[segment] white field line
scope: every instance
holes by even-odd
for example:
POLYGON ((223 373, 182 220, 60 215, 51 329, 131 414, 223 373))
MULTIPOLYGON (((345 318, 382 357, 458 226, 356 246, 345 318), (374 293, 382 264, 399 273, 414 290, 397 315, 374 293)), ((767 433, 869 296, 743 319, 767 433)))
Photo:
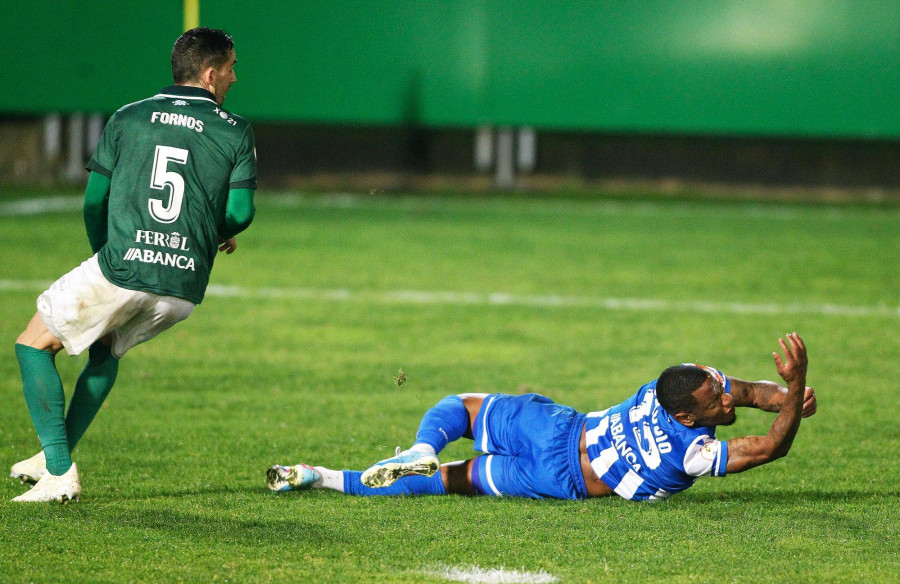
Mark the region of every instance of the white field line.
POLYGON ((36 215, 53 212, 59 212, 80 211, 83 207, 83 197, 77 196, 58 196, 45 198, 0 202, 0 216, 17 216, 36 215))
MULTIPOLYGON (((746 303, 739 302, 691 301, 674 301, 661 299, 547 295, 527 295, 504 293, 399 290, 389 291, 353 291, 345 289, 285 288, 280 287, 252 288, 237 286, 209 285, 206 296, 228 298, 308 300, 381 304, 505 306, 556 308, 595 308, 613 311, 665 312, 767 315, 809 314, 825 316, 864 317, 900 317, 900 306, 874 305, 746 303)), ((42 291, 51 285, 51 281, 25 281, 0 279, 0 291, 42 291)))
MULTIPOLYGON (((260 199, 268 204, 282 208, 295 209, 311 208, 324 209, 360 210, 389 208, 414 212, 451 209, 455 212, 505 214, 511 211, 518 215, 547 216, 571 215, 582 216, 633 216, 637 217, 678 216, 692 216, 696 211, 696 203, 672 201, 659 202, 635 200, 618 201, 614 200, 579 200, 519 199, 514 202, 504 198, 494 198, 463 200, 424 197, 415 195, 396 195, 388 198, 352 193, 334 193, 312 195, 294 192, 268 195, 260 199)), ((775 220, 792 220, 809 217, 809 209, 803 205, 743 202, 738 204, 710 206, 704 212, 724 217, 745 217, 775 220)), ((824 207, 816 210, 817 216, 832 221, 842 221, 853 209, 838 205, 824 207)), ((897 211, 889 211, 893 215, 897 215, 897 211)))
POLYGON ((833 304, 792 304, 692 301, 674 301, 655 299, 545 295, 525 295, 496 292, 492 293, 402 290, 375 292, 340 289, 270 288, 254 289, 236 286, 211 285, 207 291, 208 295, 223 297, 303 299, 366 302, 382 304, 432 304, 498 306, 530 306, 556 308, 591 307, 615 311, 643 311, 774 315, 785 314, 811 314, 845 316, 900 316, 900 306, 877 305, 873 306, 857 306, 833 304))
POLYGON ((424 573, 455 582, 463 582, 469 584, 549 584, 558 582, 558 579, 545 571, 531 572, 501 568, 482 569, 476 566, 468 567, 441 566, 438 568, 424 573))

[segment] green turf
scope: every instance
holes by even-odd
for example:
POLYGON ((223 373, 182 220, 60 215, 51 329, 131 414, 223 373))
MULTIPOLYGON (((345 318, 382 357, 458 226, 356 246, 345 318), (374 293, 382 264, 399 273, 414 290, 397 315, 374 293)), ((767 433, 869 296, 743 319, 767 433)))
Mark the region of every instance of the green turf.
MULTIPOLYGON (((218 258, 212 281, 218 287, 186 322, 127 355, 110 398, 75 453, 85 489, 79 504, 22 506, 7 502, 24 489, 11 479, 0 480, 0 582, 442 582, 432 573, 448 567, 542 571, 564 582, 895 582, 900 580, 900 482, 897 380, 900 376, 900 210, 893 207, 501 198, 259 195, 257 219, 233 256, 218 258), (272 463, 304 462, 360 469, 411 441, 421 413, 445 394, 469 391, 537 391, 585 411, 615 404, 670 364, 690 360, 715 365, 734 377, 775 378, 771 355, 778 336, 795 329, 803 334, 810 352, 809 383, 817 388, 821 411, 803 424, 790 456, 771 465, 723 479, 706 479, 662 504, 638 504, 614 498, 579 502, 470 498, 353 498, 330 492, 271 494, 264 487, 264 471, 272 463), (402 367, 409 380, 399 387, 392 381, 402 367)), ((11 344, 31 315, 39 288, 83 260, 89 249, 78 211, 14 217, 0 209, 0 411, 0 470, 38 450, 24 402, 11 344)), ((722 438, 766 431, 773 415, 743 410, 736 425, 719 431, 722 438)), ((71 390, 84 357, 56 358, 67 390, 71 390)), ((469 442, 451 446, 444 460, 471 456, 469 442)))

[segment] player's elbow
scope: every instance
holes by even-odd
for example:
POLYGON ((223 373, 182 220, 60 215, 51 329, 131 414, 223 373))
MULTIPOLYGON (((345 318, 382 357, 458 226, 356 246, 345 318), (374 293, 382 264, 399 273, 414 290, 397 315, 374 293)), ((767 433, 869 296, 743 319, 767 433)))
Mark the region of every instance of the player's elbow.
POLYGON ((773 440, 768 438, 765 438, 758 443, 753 456, 757 460, 759 464, 766 464, 779 459, 787 455, 790 446, 780 441, 773 440))
POLYGON ((230 227, 238 231, 242 231, 248 227, 252 222, 255 216, 255 207, 251 203, 250 207, 228 214, 228 222, 230 227))
POLYGON ((727 467, 727 472, 732 473, 742 472, 774 461, 787 455, 790 449, 790 440, 777 440, 770 437, 745 437, 730 443, 727 467))
POLYGON ((248 227, 252 222, 255 217, 255 213, 256 211, 255 206, 251 201, 249 208, 243 216, 239 218, 244 228, 248 227))
POLYGON ((784 457, 789 453, 791 444, 788 442, 784 442, 778 443, 772 442, 766 445, 761 454, 767 464, 784 457))
POLYGON ((229 210, 226 214, 223 227, 220 231, 220 236, 224 239, 228 239, 247 229, 252 222, 255 215, 255 208, 252 204, 248 207, 237 211, 233 210, 229 210))
POLYGON ((775 460, 786 457, 789 453, 790 449, 790 444, 786 444, 775 450, 773 456, 773 460, 775 460))

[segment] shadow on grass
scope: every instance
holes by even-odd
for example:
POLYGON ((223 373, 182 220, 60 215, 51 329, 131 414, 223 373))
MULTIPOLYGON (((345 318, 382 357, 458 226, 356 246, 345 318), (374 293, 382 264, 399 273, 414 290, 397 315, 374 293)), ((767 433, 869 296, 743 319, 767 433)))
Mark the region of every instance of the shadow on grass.
POLYGON ((98 489, 86 489, 81 501, 89 503, 110 503, 118 501, 149 501, 163 499, 205 498, 212 495, 226 498, 243 497, 255 494, 272 494, 264 487, 236 487, 232 485, 180 485, 174 484, 167 487, 138 487, 121 490, 110 487, 98 489))
MULTIPOLYGON (((705 505, 723 503, 757 503, 795 505, 803 503, 824 502, 870 502, 874 500, 900 499, 900 488, 880 491, 871 489, 838 489, 804 488, 800 490, 758 490, 724 491, 702 495, 678 496, 655 504, 678 504, 705 505)), ((352 497, 332 491, 321 490, 281 493, 274 493, 262 486, 244 487, 217 484, 213 485, 173 485, 168 488, 136 489, 128 493, 117 493, 110 490, 97 492, 87 500, 93 502, 99 497, 106 500, 135 501, 162 499, 204 498, 212 495, 228 498, 241 498, 249 496, 270 497, 287 500, 297 497, 312 497, 350 499, 358 501, 367 500, 373 504, 377 501, 390 501, 418 499, 420 497, 352 497)), ((536 501, 531 499, 506 498, 503 502, 519 501, 523 504, 558 505, 579 504, 575 502, 557 500, 536 501)), ((489 497, 450 496, 441 498, 445 500, 485 500, 489 497)), ((616 496, 593 501, 620 501, 616 496)), ((434 499, 430 496, 423 499, 434 499)))
POLYGON ((213 533, 217 543, 233 545, 247 546, 264 544, 268 545, 275 541, 282 543, 315 542, 315 548, 326 548, 351 543, 352 540, 344 536, 340 525, 330 526, 320 523, 311 523, 295 517, 262 520, 258 519, 227 519, 187 513, 169 512, 161 516, 149 514, 141 523, 141 528, 159 530, 168 535, 200 542, 208 541, 213 533))
POLYGON ((703 497, 693 498, 689 501, 693 504, 706 504, 726 502, 795 505, 806 503, 827 502, 844 502, 857 503, 900 498, 900 490, 895 489, 884 491, 880 491, 856 489, 834 490, 818 489, 803 489, 792 491, 770 490, 731 492, 723 492, 703 497))
POLYGON ((119 526, 138 530, 159 532, 165 539, 173 538, 184 543, 203 544, 213 538, 218 545, 250 546, 291 544, 296 545, 302 542, 315 542, 315 547, 341 549, 341 545, 353 542, 343 532, 342 524, 327 521, 305 514, 291 514, 275 508, 271 514, 252 513, 242 514, 219 514, 213 511, 201 512, 174 509, 140 508, 112 512, 107 515, 119 526))

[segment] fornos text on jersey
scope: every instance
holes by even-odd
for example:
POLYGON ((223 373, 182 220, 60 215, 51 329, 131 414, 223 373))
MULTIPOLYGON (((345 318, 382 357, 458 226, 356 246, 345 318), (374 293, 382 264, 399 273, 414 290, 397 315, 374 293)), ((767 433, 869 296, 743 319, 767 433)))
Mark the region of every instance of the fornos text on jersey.
POLYGON ((161 123, 166 125, 179 126, 185 127, 196 131, 199 133, 203 133, 204 122, 186 114, 179 114, 155 111, 151 115, 151 123, 161 123))

